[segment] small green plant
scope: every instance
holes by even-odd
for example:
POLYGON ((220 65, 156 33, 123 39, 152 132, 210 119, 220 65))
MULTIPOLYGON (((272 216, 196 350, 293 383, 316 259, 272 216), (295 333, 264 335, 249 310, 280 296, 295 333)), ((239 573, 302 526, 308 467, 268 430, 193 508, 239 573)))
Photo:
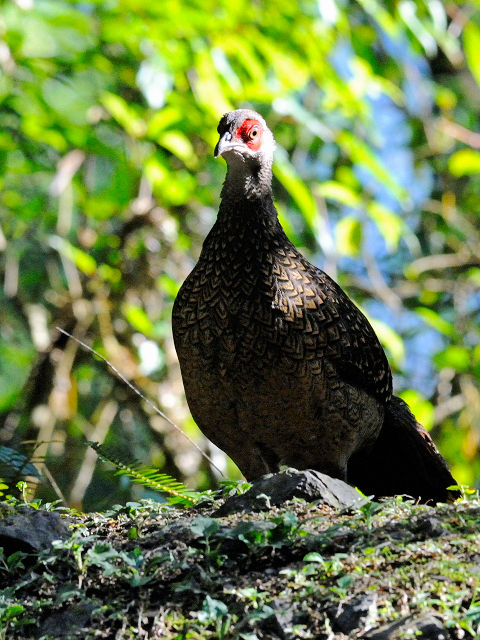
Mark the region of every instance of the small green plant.
POLYGON ((161 473, 156 468, 143 466, 137 461, 122 460, 116 453, 111 451, 108 447, 95 442, 89 441, 88 446, 95 450, 100 459, 113 465, 116 469, 116 475, 124 475, 130 478, 134 482, 154 491, 165 493, 167 502, 172 505, 191 506, 199 501, 202 496, 201 493, 188 490, 185 485, 169 475, 161 473))
POLYGON ((240 495, 245 493, 252 487, 252 483, 246 481, 238 480, 226 479, 222 479, 219 483, 224 496, 240 495))
POLYGON ((223 602, 206 595, 202 605, 202 609, 197 614, 198 620, 202 623, 207 625, 214 624, 216 628, 216 636, 219 640, 223 640, 227 635, 231 626, 232 618, 228 611, 228 607, 223 602))
POLYGON ((4 548, 0 546, 0 572, 4 572, 9 573, 13 572, 17 569, 26 569, 22 561, 28 556, 25 552, 18 550, 7 556, 5 555, 4 548))

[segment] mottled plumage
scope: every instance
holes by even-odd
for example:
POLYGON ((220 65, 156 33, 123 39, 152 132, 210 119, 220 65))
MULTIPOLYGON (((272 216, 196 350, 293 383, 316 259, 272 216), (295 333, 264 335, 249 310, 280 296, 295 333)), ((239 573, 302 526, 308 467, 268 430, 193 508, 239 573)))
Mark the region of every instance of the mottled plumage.
MULTIPOLYGON (((285 464, 299 469, 312 468, 349 480, 349 459, 355 460, 352 471, 358 484, 362 485, 361 460, 357 453, 372 451, 388 415, 395 413, 399 405, 391 403, 392 389, 391 372, 383 350, 369 322, 337 284, 325 273, 308 262, 287 238, 278 220, 271 193, 271 170, 274 146, 273 137, 261 116, 249 110, 237 110, 223 117, 218 128, 220 139, 215 152, 227 160, 228 170, 217 220, 205 241, 198 263, 179 291, 173 310, 173 331, 187 398, 193 417, 206 436, 230 455, 250 481, 285 464)), ((376 484, 371 490, 381 494, 376 484)))

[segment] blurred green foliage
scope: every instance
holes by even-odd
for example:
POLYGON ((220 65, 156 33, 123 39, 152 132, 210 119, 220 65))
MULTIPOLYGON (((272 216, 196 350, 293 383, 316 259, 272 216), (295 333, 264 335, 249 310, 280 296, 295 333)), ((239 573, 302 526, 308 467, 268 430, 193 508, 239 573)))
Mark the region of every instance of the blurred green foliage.
MULTIPOLYGON (((3 274, 0 314, 0 444, 33 452, 46 479, 37 492, 51 498, 54 484, 71 504, 94 510, 139 493, 126 478, 112 477, 83 445, 84 439, 102 441, 195 486, 204 487, 215 481, 213 471, 186 439, 138 398, 99 361, 54 330, 57 325, 88 341, 130 380, 158 401, 162 409, 222 465, 223 457, 206 443, 188 414, 171 337, 170 316, 175 292, 192 267, 215 216, 225 166, 212 156, 219 116, 234 107, 249 106, 263 112, 278 141, 274 188, 282 221, 291 239, 344 286, 370 316, 394 366, 396 387, 433 433, 459 481, 473 485, 480 477, 479 317, 480 313, 480 177, 479 90, 480 6, 478 2, 343 0, 268 0, 264 2, 212 0, 5 0, 0 6, 0 264, 3 274)), ((228 461, 226 474, 238 473, 228 461)))

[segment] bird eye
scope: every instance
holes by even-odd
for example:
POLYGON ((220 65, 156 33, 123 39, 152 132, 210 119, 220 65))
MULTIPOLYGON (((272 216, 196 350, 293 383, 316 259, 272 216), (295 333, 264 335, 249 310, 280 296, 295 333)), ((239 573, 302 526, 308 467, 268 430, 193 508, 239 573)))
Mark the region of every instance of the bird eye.
POLYGON ((256 126, 254 126, 249 133, 249 137, 252 139, 256 137, 257 136, 259 132, 259 128, 256 126))

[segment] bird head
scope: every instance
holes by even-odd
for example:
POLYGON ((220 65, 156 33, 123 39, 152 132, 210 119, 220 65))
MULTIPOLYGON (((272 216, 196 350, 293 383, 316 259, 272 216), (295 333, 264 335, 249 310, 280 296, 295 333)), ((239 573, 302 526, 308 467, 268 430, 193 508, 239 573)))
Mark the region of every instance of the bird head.
POLYGON ((228 164, 238 161, 250 164, 271 164, 273 159, 273 153, 275 145, 273 135, 267 126, 263 117, 254 111, 246 109, 238 109, 225 114, 220 121, 217 131, 221 135, 214 152, 215 157, 223 156, 228 164))
POLYGON ((228 168, 226 181, 222 193, 222 198, 235 199, 244 197, 248 199, 260 197, 271 192, 272 168, 275 143, 273 135, 267 126, 265 120, 257 112, 246 109, 238 109, 224 115, 220 121, 217 129, 220 136, 214 152, 215 157, 223 156, 227 163, 228 168))

